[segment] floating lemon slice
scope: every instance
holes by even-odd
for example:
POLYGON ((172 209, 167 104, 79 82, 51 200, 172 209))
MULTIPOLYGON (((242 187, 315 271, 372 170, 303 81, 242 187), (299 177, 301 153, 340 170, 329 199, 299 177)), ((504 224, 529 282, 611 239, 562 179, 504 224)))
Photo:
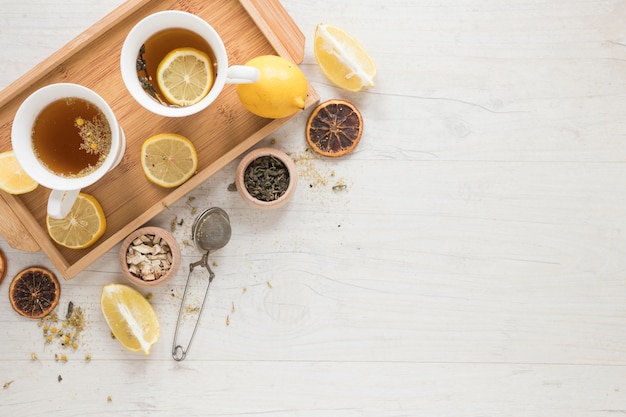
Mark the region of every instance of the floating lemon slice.
POLYGON ((10 150, 2 153, 0 153, 0 189, 1 189, 11 194, 23 194, 32 191, 37 188, 38 184, 27 174, 19 164, 15 156, 14 151, 10 150))
POLYGON ((160 327, 158 319, 152 306, 140 292, 126 285, 120 284, 108 284, 103 287, 101 294, 101 311, 111 331, 117 340, 126 348, 131 351, 142 351, 147 355, 150 351, 152 346, 158 341, 160 334, 160 327))
POLYGON ((376 74, 376 67, 374 62, 360 43, 350 35, 341 29, 327 24, 317 24, 314 36, 314 52, 316 60, 322 71, 329 80, 338 86, 349 91, 359 91, 365 88, 374 87, 374 78, 376 74))
POLYGON ((174 105, 183 106, 188 106, 196 103, 203 99, 208 93, 214 81, 214 77, 211 62, 207 54, 199 50, 192 48, 179 48, 169 53, 160 63, 157 69, 156 78, 158 86, 167 100, 174 105))
POLYGON ((83 249, 92 246, 104 233, 106 229, 106 220, 104 212, 100 204, 93 196, 80 192, 72 208, 67 216, 61 219, 57 219, 47 216, 46 220, 47 230, 51 238, 58 244, 71 249, 83 249))
POLYGON ((152 182, 162 187, 171 188, 181 185, 186 181, 196 172, 198 164, 198 157, 193 143, 187 138, 177 134, 166 133, 153 136, 144 142, 141 149, 141 162, 143 170, 147 178, 152 182))

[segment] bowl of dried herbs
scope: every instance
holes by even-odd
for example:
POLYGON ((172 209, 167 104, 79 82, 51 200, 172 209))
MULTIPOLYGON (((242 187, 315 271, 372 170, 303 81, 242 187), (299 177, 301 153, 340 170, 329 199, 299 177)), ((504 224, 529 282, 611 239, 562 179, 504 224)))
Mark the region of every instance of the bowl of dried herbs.
POLYGON ((151 226, 145 226, 134 231, 122 242, 119 252, 119 259, 123 274, 130 282, 138 286, 149 287, 161 285, 171 280, 176 274, 181 262, 181 255, 180 248, 174 236, 163 228, 151 226))
POLYGON ((244 156, 237 167, 235 182, 237 190, 243 200, 252 206, 263 209, 272 209, 280 207, 290 200, 295 191, 298 179, 295 163, 286 153, 278 149, 267 147, 254 149, 244 156))

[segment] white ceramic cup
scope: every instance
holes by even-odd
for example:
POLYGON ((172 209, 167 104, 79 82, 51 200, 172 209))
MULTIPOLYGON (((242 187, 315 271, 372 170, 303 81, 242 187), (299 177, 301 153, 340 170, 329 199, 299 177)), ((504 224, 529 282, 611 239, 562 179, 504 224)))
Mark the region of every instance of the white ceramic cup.
POLYGON ((18 162, 25 172, 41 185, 52 190, 49 196, 47 207, 47 214, 53 218, 64 218, 70 211, 81 189, 93 184, 99 180, 108 172, 118 165, 123 157, 126 145, 125 136, 115 117, 111 108, 101 96, 88 88, 80 85, 67 83, 59 83, 45 86, 36 91, 26 98, 17 111, 12 126, 11 140, 14 153, 18 162), (70 97, 80 98, 95 104, 102 112, 106 118, 111 128, 111 142, 110 151, 100 166, 92 172, 84 176, 69 177, 54 173, 45 166, 36 155, 32 143, 32 128, 37 117, 45 107, 57 100, 70 97))
POLYGON ((128 34, 122 47, 120 58, 121 74, 126 87, 133 98, 146 109, 158 115, 169 117, 181 117, 194 114, 208 107, 218 96, 226 84, 235 84, 252 83, 258 81, 260 75, 258 69, 249 66, 239 65, 228 66, 228 58, 225 46, 220 36, 210 24, 196 15, 182 11, 166 10, 149 15, 135 25, 128 34), (162 30, 180 28, 189 30, 201 36, 212 49, 216 59, 216 76, 213 84, 208 94, 200 101, 192 105, 180 107, 172 107, 160 103, 146 92, 138 78, 137 69, 137 59, 141 46, 151 37, 162 30))

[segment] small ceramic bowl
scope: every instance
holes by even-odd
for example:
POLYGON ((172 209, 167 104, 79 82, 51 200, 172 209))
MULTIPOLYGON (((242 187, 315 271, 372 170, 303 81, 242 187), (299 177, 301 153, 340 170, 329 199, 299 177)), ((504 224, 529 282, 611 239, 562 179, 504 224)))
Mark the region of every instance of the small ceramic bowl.
POLYGON ((267 148, 259 148, 251 151, 243 157, 237 168, 235 182, 238 193, 247 203, 254 207, 262 209, 274 209, 280 207, 290 200, 295 192, 298 179, 297 170, 294 161, 284 152, 280 150, 266 147, 267 148), (246 179, 246 171, 257 159, 270 156, 278 159, 286 169, 289 177, 287 186, 283 193, 278 198, 272 199, 263 199, 253 196, 246 185, 250 181, 246 179))
POLYGON ((137 229, 122 242, 119 253, 119 261, 124 276, 132 283, 138 286, 147 287, 159 286, 171 280, 176 274, 181 262, 180 246, 172 234, 160 227, 147 226, 137 229))

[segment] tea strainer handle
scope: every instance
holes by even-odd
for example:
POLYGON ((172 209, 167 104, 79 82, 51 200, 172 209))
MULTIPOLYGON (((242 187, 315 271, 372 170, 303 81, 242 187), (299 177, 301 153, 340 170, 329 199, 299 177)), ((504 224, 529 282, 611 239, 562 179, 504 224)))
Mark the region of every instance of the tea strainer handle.
POLYGON ((202 259, 189 265, 189 272, 186 284, 184 290, 180 308, 176 324, 173 342, 172 353, 173 360, 180 361, 185 359, 194 337, 208 296, 211 283, 214 279, 215 275, 208 265, 208 257, 209 253, 208 251, 203 255, 202 259), (209 273, 209 279, 201 306, 198 312, 195 324, 189 341, 185 347, 178 343, 178 333, 185 307, 185 302, 192 272, 196 266, 203 266, 209 273))

